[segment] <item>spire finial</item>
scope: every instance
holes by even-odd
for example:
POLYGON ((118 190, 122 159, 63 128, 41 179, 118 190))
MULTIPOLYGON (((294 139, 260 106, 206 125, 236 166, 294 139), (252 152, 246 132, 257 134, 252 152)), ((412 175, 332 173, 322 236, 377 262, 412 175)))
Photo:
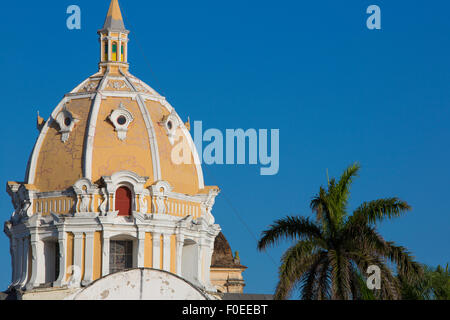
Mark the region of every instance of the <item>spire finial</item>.
POLYGON ((126 31, 123 20, 118 0, 111 0, 110 6, 108 12, 104 25, 103 30, 114 31, 126 31))

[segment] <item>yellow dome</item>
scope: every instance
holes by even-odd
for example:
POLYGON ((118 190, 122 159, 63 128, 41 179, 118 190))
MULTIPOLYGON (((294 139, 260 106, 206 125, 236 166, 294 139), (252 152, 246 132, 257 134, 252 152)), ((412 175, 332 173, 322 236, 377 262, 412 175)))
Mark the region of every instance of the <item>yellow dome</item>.
POLYGON ((172 150, 176 144, 171 138, 171 134, 192 141, 191 135, 173 108, 167 101, 150 87, 126 71, 117 69, 114 71, 100 72, 90 77, 65 96, 56 108, 42 130, 35 147, 28 168, 28 182, 41 192, 61 191, 71 187, 79 178, 87 178, 94 182, 99 181, 102 176, 110 176, 115 172, 126 170, 148 178, 147 186, 162 180, 169 182, 175 192, 193 195, 199 193, 204 189, 203 174, 200 165, 195 164, 198 156, 194 146, 192 151, 190 164, 175 164, 171 159, 172 150), (122 140, 119 133, 120 129, 113 119, 114 113, 118 113, 117 121, 127 122, 126 116, 130 116, 130 122, 126 129, 126 137, 122 140), (67 125, 65 138, 63 129, 57 119, 62 117, 62 127, 67 125))
POLYGON ((44 124, 42 118, 38 118, 38 126, 41 131, 28 165, 27 174, 27 184, 41 192, 63 191, 73 186, 78 180, 85 178, 95 183, 117 172, 128 171, 147 178, 145 188, 160 181, 167 181, 175 193, 192 195, 209 192, 210 188, 205 188, 199 158, 189 131, 172 106, 161 96, 150 87, 129 73, 128 54, 128 32, 125 28, 117 0, 112 0, 103 28, 98 31, 100 39, 100 55, 99 72, 91 76, 66 95, 53 112, 49 120, 44 124), (172 159, 172 153, 181 140, 184 144, 182 149, 185 154, 183 164, 176 164, 172 159))

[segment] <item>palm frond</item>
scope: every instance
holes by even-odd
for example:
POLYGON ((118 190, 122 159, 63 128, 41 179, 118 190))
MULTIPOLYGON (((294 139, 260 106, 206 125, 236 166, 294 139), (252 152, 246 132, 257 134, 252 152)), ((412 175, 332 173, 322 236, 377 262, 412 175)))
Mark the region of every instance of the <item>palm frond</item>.
POLYGON ((393 198, 380 199, 364 203, 354 211, 352 216, 348 220, 353 223, 359 223, 363 224, 368 223, 373 224, 386 218, 400 217, 404 212, 411 210, 411 207, 405 202, 395 197, 393 198))
POLYGON ((350 266, 350 262, 341 252, 334 250, 329 250, 328 253, 331 268, 333 288, 332 297, 333 299, 342 300, 346 300, 350 298, 351 291, 350 284, 350 273, 351 271, 350 266))
MULTIPOLYGON (((322 286, 327 284, 321 284, 320 279, 322 275, 323 268, 328 268, 328 255, 326 251, 321 251, 320 256, 311 266, 302 279, 301 292, 301 296, 303 300, 310 300, 317 299, 319 292, 322 288, 322 286)), ((322 279, 326 281, 328 279, 322 279)))
POLYGON ((398 273, 408 280, 416 280, 420 278, 423 274, 423 269, 420 263, 416 262, 410 252, 405 248, 401 246, 397 246, 392 242, 386 242, 386 256, 392 261, 396 263, 398 269, 398 273))
MULTIPOLYGON (((327 191, 324 188, 320 187, 319 194, 313 198, 310 204, 311 209, 316 215, 316 220, 325 233, 333 234, 336 229, 336 223, 334 218, 335 206, 327 191)), ((330 186, 334 186, 334 180, 331 180, 330 186)))
POLYGON ((330 279, 331 279, 329 267, 330 265, 328 258, 322 263, 319 273, 319 276, 317 282, 317 286, 316 299, 319 300, 326 300, 330 299, 330 284, 331 286, 330 279))
POLYGON ((336 191, 337 198, 336 200, 345 208, 347 204, 350 192, 350 188, 351 184, 352 183, 354 178, 358 176, 358 173, 361 167, 360 167, 359 163, 353 163, 355 164, 349 166, 343 173, 340 178, 338 184, 337 182, 336 191))
POLYGON ((322 240, 322 233, 320 228, 308 218, 290 216, 276 221, 270 226, 268 230, 262 232, 262 237, 258 243, 258 250, 264 250, 268 247, 277 243, 282 240, 305 240, 314 239, 318 241, 322 240))
POLYGON ((301 279, 310 268, 314 264, 320 259, 321 255, 317 250, 313 243, 306 241, 302 241, 293 246, 288 249, 281 259, 282 263, 279 269, 279 279, 274 298, 277 300, 283 300, 289 297, 292 291, 301 279))

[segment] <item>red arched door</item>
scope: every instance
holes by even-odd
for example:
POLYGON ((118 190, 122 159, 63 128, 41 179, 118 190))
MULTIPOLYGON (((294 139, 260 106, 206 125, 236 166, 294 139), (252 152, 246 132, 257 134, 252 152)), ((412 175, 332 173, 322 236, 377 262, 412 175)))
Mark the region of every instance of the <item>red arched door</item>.
POLYGON ((124 187, 121 187, 117 189, 116 193, 115 206, 115 210, 119 212, 118 216, 127 216, 131 215, 132 197, 131 192, 128 188, 124 187))

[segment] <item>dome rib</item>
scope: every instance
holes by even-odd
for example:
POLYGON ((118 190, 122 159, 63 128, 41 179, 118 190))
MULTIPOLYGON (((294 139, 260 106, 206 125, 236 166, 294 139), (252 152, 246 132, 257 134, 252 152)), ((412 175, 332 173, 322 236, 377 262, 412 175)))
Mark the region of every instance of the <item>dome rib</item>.
MULTIPOLYGON (((26 173, 25 181, 29 184, 35 184, 37 162, 38 160, 42 145, 46 136, 50 126, 58 114, 62 109, 69 99, 65 96, 59 103, 56 107, 40 132, 28 162, 26 173)), ((90 82, 90 77, 83 81, 70 92, 71 95, 76 92, 85 85, 89 80, 90 82)))
POLYGON ((155 181, 159 181, 162 180, 162 175, 161 170, 159 153, 157 140, 156 139, 156 135, 151 117, 147 110, 147 109, 138 90, 136 88, 126 75, 120 69, 120 72, 123 76, 128 84, 137 94, 137 100, 136 98, 138 104, 145 123, 149 140, 151 152, 153 168, 153 172, 155 181))
POLYGON ((84 150, 84 157, 83 166, 84 176, 92 181, 93 154, 96 125, 98 119, 98 115, 100 107, 102 101, 102 97, 101 93, 106 85, 109 73, 108 69, 102 78, 99 83, 94 101, 91 107, 89 118, 87 122, 87 126, 84 150))

